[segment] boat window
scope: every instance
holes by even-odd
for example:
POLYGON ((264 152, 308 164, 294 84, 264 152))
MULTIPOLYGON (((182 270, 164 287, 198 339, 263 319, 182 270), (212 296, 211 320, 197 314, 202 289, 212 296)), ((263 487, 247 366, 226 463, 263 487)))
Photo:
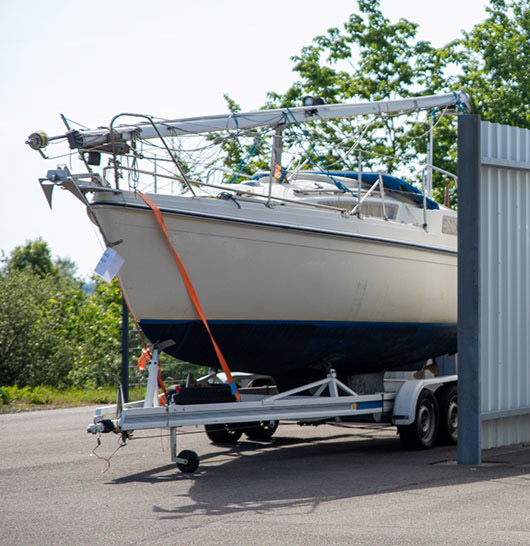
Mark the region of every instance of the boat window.
POLYGON ((382 203, 363 203, 361 206, 361 215, 375 217, 383 218, 386 213, 386 218, 391 220, 395 220, 397 216, 398 205, 389 204, 385 203, 384 210, 382 203))
MULTIPOLYGON (((361 206, 361 215, 365 216, 382 218, 384 217, 382 204, 379 202, 364 202, 361 206)), ((324 199, 319 201, 319 204, 321 204, 342 209, 349 212, 356 204, 356 200, 352 199, 324 199)), ((384 211, 387 219, 394 220, 397 218, 398 206, 394 204, 385 203, 384 211)))
POLYGON ((442 229, 442 233, 454 235, 457 235, 457 218, 452 216, 443 216, 442 229))

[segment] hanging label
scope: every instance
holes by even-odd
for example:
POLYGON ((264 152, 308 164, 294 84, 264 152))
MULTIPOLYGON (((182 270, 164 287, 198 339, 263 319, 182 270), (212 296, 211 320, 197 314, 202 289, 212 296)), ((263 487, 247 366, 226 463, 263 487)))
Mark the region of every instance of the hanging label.
POLYGON ((116 251, 111 248, 106 248, 94 270, 96 274, 102 277, 105 281, 110 282, 114 278, 125 261, 116 251))

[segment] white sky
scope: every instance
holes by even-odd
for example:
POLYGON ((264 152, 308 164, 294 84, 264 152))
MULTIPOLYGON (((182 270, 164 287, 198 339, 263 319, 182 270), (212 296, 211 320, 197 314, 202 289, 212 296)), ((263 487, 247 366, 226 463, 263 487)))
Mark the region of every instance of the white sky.
MULTIPOLYGON (((258 109, 265 100, 267 91, 284 92, 294 80, 291 57, 331 26, 341 27, 358 5, 354 0, 269 0, 265 3, 248 0, 94 0, 90 2, 75 2, 71 0, 22 0, 0 2, 0 250, 8 254, 16 246, 41 236, 49 244, 54 256, 70 257, 77 263, 81 274, 89 276, 104 250, 80 203, 67 192, 54 193, 54 210, 50 211, 37 179, 56 166, 56 161, 45 161, 24 143, 30 133, 42 129, 50 135, 65 132, 58 113, 92 127, 108 124, 113 115, 125 111, 172 117, 184 117, 227 112, 222 93, 227 93, 246 110, 258 109)), ((462 29, 468 30, 485 18, 484 0, 434 2, 430 0, 382 0, 383 15, 393 20, 403 17, 420 24, 419 36, 438 46, 460 36, 462 29)))

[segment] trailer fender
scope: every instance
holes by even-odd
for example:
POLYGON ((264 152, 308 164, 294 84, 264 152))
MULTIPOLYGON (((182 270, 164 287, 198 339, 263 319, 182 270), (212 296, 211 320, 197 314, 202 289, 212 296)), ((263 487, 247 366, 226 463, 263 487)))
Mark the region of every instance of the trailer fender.
POLYGON ((417 401, 421 391, 425 388, 433 391, 437 390, 440 386, 457 382, 457 375, 450 375, 452 376, 437 377, 425 379, 414 379, 404 382, 400 388, 395 398, 392 419, 393 425, 409 425, 413 423, 415 419, 417 401))

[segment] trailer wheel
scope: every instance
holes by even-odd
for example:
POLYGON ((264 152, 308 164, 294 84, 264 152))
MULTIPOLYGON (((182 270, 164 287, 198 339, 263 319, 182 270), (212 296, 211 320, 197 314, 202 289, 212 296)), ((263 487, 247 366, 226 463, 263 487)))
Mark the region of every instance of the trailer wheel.
POLYGON ((245 424, 244 432, 249 439, 256 440, 267 440, 271 438, 277 429, 279 422, 272 420, 262 421, 249 423, 245 424))
POLYGON ((234 443, 238 441, 241 436, 243 432, 242 428, 237 428, 233 425, 223 424, 208 424, 204 425, 206 434, 210 440, 214 443, 234 443))
POLYGON ((458 438, 458 406, 457 385, 452 384, 443 387, 436 392, 438 400, 440 421, 438 442, 443 445, 456 445, 458 438))
POLYGON ((438 437, 439 419, 438 405, 434 395, 427 389, 423 389, 419 395, 416 407, 415 419, 413 423, 409 425, 398 426, 398 431, 402 445, 406 449, 412 449, 417 450, 424 449, 428 449, 433 446, 438 437))
POLYGON ((178 454, 178 458, 187 459, 187 463, 177 463, 177 467, 184 473, 191 473, 196 471, 199 465, 199 458, 196 452, 189 450, 183 450, 178 454))

